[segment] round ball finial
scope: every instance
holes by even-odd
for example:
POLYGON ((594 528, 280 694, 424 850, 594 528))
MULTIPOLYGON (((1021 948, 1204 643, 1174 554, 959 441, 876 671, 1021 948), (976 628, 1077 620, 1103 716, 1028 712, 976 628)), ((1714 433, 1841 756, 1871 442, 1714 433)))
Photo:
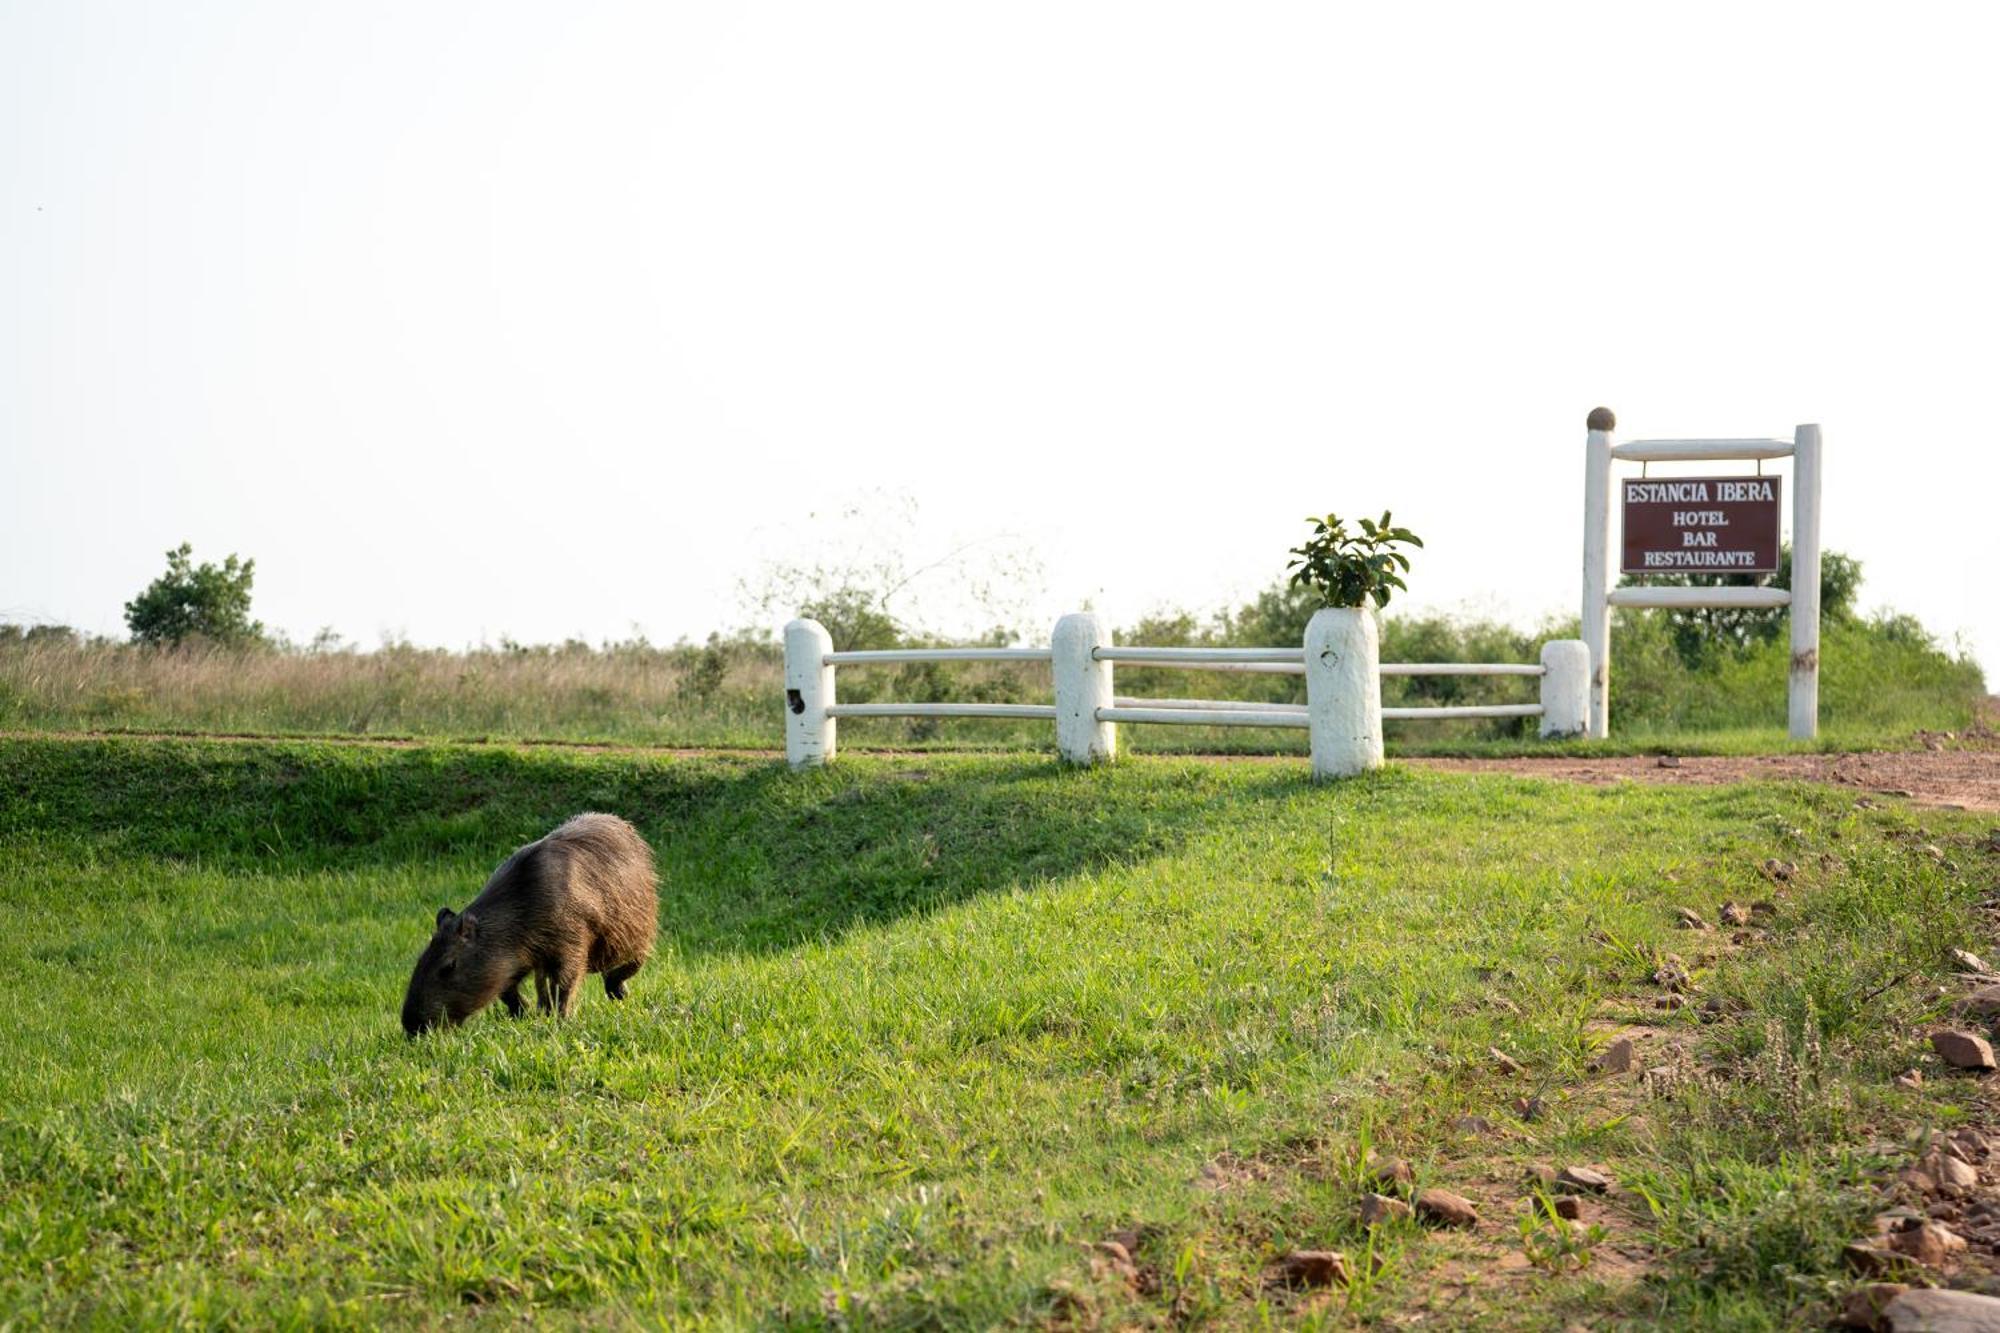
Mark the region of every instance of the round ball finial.
POLYGON ((1616 425, 1616 418, 1611 409, 1599 406, 1591 411, 1587 419, 1587 427, 1591 430, 1608 432, 1614 430, 1616 425))

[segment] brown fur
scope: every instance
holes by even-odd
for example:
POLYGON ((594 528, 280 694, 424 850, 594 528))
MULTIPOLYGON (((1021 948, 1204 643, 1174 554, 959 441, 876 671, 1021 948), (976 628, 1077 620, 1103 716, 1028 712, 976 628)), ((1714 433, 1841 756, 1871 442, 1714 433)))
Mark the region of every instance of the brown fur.
POLYGON ((625 983, 651 954, 657 923, 657 888, 651 849, 630 824, 612 815, 589 813, 577 815, 541 839, 518 849, 501 865, 463 914, 440 907, 433 936, 413 970, 402 1010, 403 1027, 411 1036, 440 1023, 460 1024, 498 997, 516 1017, 526 1009, 518 987, 529 975, 535 976, 539 1009, 567 1016, 574 1010, 580 985, 586 973, 603 973, 610 998, 624 999, 625 983))

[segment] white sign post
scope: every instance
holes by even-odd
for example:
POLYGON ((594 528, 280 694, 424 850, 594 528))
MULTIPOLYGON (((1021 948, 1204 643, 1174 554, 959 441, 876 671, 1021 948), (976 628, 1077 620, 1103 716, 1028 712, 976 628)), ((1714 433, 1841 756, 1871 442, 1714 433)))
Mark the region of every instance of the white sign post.
POLYGON ((1615 417, 1609 409, 1597 408, 1588 417, 1584 519, 1582 637, 1590 652, 1589 737, 1608 737, 1612 608, 1789 607, 1791 659, 1789 686, 1789 735, 1796 740, 1816 737, 1820 622, 1820 427, 1799 424, 1792 440, 1768 439, 1652 440, 1614 444, 1615 417), (1792 495, 1793 503, 1791 589, 1747 587, 1612 586, 1612 546, 1609 534, 1613 461, 1760 461, 1787 458, 1793 459, 1792 495))

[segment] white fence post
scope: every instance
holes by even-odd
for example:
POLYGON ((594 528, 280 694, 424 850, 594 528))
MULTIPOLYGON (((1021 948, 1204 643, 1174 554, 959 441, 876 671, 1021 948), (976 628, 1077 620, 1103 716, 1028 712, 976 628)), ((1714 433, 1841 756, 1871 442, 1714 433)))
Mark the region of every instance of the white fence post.
POLYGON ((1372 609, 1364 608, 1322 608, 1311 617, 1303 639, 1312 771, 1314 778, 1348 777, 1383 765, 1383 748, 1378 626, 1372 609))
POLYGON ((1600 739, 1608 737, 1611 608, 1608 601, 1611 565, 1608 530, 1611 492, 1611 434, 1617 422, 1609 408, 1598 407, 1589 414, 1586 463, 1581 633, 1590 655, 1588 736, 1600 739))
POLYGON ((1116 725, 1099 719, 1098 710, 1114 707, 1113 662, 1093 658, 1094 650, 1111 643, 1096 616, 1086 613, 1062 615, 1052 633, 1052 669, 1056 715, 1056 737, 1060 757, 1071 764, 1088 765, 1112 759, 1116 753, 1116 725))
POLYGON ((1540 685, 1541 721, 1539 734, 1543 738, 1565 738, 1585 735, 1589 728, 1591 656, 1588 646, 1580 640, 1553 640, 1544 643, 1539 657, 1544 670, 1540 685))
POLYGON ((835 703, 835 667, 824 660, 833 647, 829 633, 818 621, 798 618, 787 624, 783 631, 786 697, 786 745, 788 762, 795 770, 832 761, 836 752, 836 721, 827 711, 835 703))
POLYGON ((1818 424, 1803 424, 1796 427, 1794 444, 1793 499, 1794 503, 1790 601, 1789 611, 1791 656, 1789 683, 1789 736, 1794 739, 1812 739, 1817 735, 1821 560, 1819 529, 1821 480, 1821 438, 1818 424))

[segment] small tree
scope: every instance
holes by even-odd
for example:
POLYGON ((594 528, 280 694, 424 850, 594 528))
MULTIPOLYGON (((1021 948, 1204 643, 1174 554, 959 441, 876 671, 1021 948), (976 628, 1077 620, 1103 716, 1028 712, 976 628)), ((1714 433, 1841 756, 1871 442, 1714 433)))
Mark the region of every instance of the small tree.
POLYGON ((1392 589, 1407 589, 1399 573, 1410 570, 1409 558, 1393 548, 1402 544, 1421 548, 1423 543, 1411 530, 1393 526, 1390 512, 1385 510, 1379 522, 1365 518, 1359 519, 1360 533, 1350 533, 1338 515, 1307 519, 1314 525, 1314 535, 1301 547, 1292 549, 1291 584, 1315 589, 1325 607, 1359 608, 1372 599, 1377 606, 1387 605, 1392 589))
POLYGON ((186 543, 167 553, 168 570, 124 607, 126 621, 135 643, 174 646, 192 637, 237 647, 262 639, 263 625, 250 619, 254 560, 240 561, 232 552, 222 565, 191 563, 191 546, 186 543))

